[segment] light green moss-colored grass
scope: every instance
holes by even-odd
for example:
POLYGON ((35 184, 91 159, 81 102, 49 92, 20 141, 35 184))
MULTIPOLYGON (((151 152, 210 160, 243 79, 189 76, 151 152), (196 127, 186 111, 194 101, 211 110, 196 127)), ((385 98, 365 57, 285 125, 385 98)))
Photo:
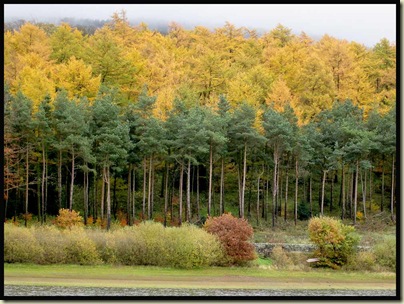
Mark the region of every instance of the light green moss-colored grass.
POLYGON ((340 289, 395 289, 395 282, 396 278, 394 273, 376 273, 344 272, 321 269, 306 271, 291 271, 264 269, 256 267, 231 267, 227 268, 215 267, 188 270, 156 267, 140 267, 102 265, 94 266, 64 265, 4 264, 5 284, 61 286, 105 287, 172 288, 233 288, 256 289, 298 289, 302 288, 321 289, 333 288, 340 289))

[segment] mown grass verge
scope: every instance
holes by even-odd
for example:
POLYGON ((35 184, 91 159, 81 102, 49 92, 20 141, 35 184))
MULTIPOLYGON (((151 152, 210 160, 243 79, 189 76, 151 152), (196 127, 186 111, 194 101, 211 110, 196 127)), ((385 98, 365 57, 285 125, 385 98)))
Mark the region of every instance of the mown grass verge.
POLYGON ((193 269, 166 268, 153 266, 129 266, 95 265, 91 266, 77 265, 47 265, 19 264, 4 264, 4 285, 35 285, 58 286, 101 287, 162 288, 228 288, 257 289, 382 289, 396 289, 396 275, 392 273, 339 272, 323 269, 314 269, 307 271, 272 270, 247 267, 209 267, 193 269))

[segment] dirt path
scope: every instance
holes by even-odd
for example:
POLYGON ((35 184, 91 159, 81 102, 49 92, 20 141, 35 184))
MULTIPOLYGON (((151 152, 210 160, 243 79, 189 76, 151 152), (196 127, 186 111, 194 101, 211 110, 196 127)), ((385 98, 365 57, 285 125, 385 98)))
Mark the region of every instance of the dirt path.
POLYGON ((109 278, 85 277, 38 276, 28 275, 21 275, 7 274, 4 279, 4 285, 42 285, 65 286, 98 287, 155 288, 203 288, 244 289, 395 289, 396 285, 394 281, 378 280, 362 282, 354 281, 341 281, 328 278, 273 278, 242 276, 200 277, 189 276, 164 276, 160 277, 152 276, 143 276, 127 278, 109 278))

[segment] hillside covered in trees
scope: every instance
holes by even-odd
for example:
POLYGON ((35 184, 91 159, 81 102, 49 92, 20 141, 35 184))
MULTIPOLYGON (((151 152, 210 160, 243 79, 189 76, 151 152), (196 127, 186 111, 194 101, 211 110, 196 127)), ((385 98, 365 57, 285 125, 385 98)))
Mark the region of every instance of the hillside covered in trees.
POLYGON ((188 31, 172 22, 166 35, 149 29, 145 23, 130 27, 123 11, 92 34, 86 34, 64 22, 60 25, 23 23, 18 29, 4 31, 4 197, 7 218, 22 216, 26 219, 33 213, 42 222, 62 208, 80 211, 86 224, 99 221, 108 228, 114 218, 129 226, 142 219, 154 219, 168 225, 179 225, 183 222, 203 222, 208 216, 231 212, 255 222, 276 225, 277 221, 289 219, 294 222, 315 215, 326 214, 356 221, 372 212, 390 210, 393 222, 395 213, 396 109, 396 47, 385 38, 371 48, 325 35, 317 42, 304 33, 293 35, 292 30, 281 25, 259 37, 253 29, 237 28, 229 23, 212 31, 200 26, 188 31))

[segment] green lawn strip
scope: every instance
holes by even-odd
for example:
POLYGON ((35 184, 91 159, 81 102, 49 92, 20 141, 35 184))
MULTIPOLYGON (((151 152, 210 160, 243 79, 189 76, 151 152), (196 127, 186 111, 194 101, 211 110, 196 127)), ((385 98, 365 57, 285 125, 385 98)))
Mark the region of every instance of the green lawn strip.
POLYGON ((42 265, 20 264, 4 264, 5 284, 68 286, 108 287, 171 288, 243 288, 252 289, 261 288, 265 289, 278 288, 286 288, 290 289, 309 288, 316 289, 327 288, 350 289, 395 289, 395 273, 373 273, 343 272, 321 269, 317 269, 306 272, 300 271, 269 270, 265 269, 236 267, 214 267, 188 270, 145 266, 121 266, 105 265, 91 266, 69 265, 42 265))

